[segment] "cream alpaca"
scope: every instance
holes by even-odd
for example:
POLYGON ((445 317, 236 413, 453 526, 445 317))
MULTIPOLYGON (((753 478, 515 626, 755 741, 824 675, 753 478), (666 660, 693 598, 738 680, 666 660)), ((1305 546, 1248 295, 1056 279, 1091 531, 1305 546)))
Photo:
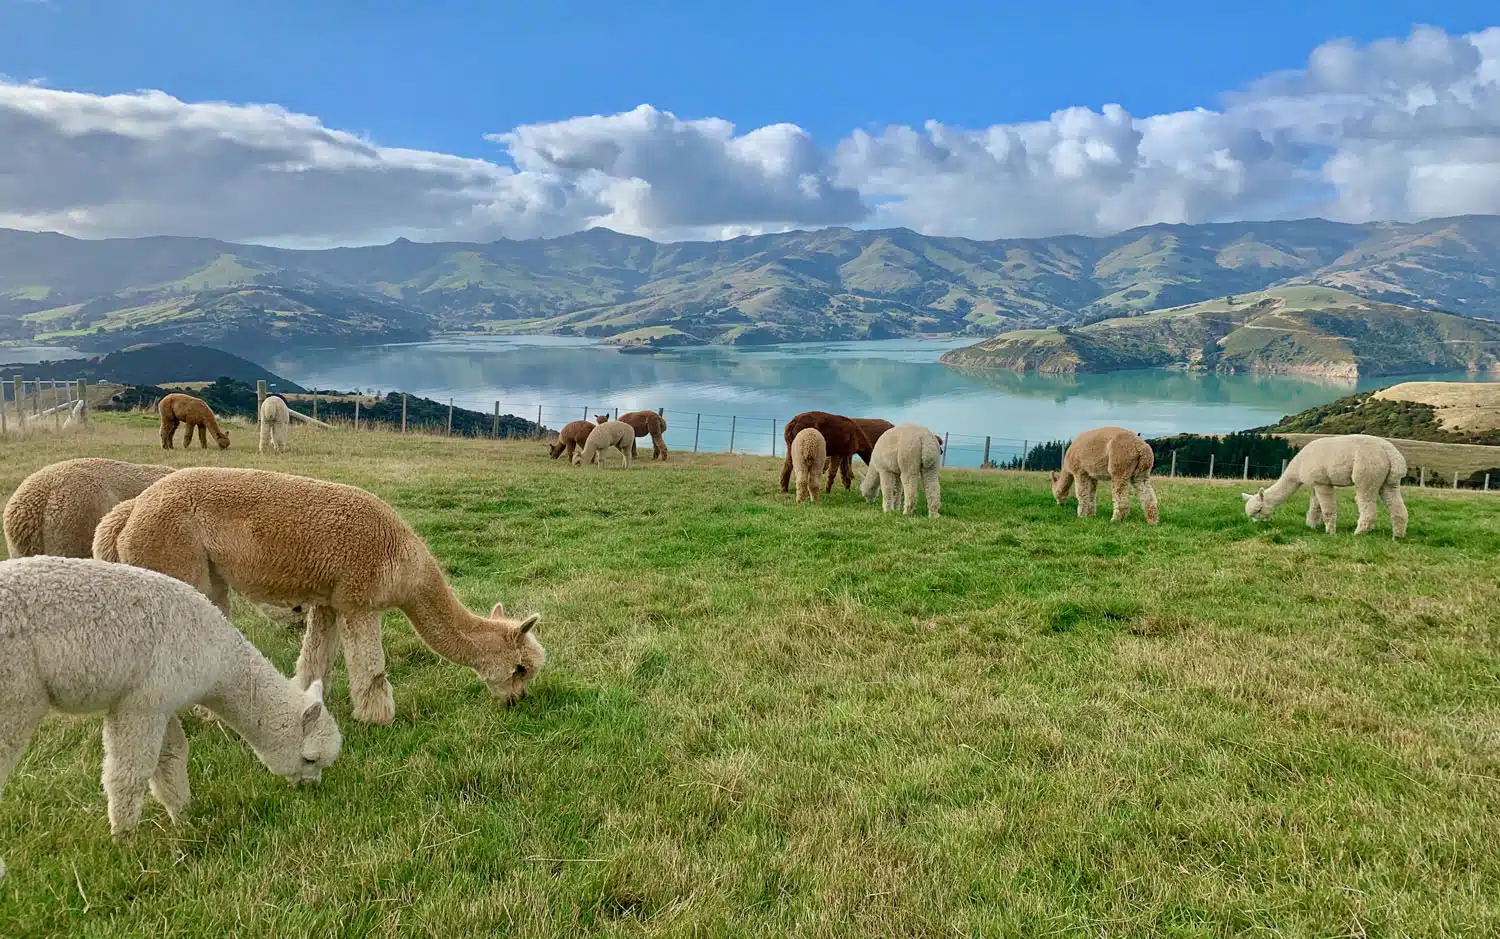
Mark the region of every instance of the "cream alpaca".
POLYGON ((1354 487, 1359 516, 1355 534, 1363 534, 1374 526, 1378 515, 1377 502, 1383 502, 1391 518, 1394 537, 1399 538, 1406 534, 1408 516, 1400 488, 1407 471, 1406 459, 1392 443, 1380 437, 1356 434, 1321 438, 1311 441, 1298 452, 1276 483, 1254 494, 1242 493, 1247 515, 1256 521, 1266 521, 1291 494, 1304 485, 1314 487, 1305 523, 1315 529, 1321 521, 1329 535, 1336 531, 1336 506, 1335 487, 1354 487))
POLYGON ((1148 524, 1155 525, 1159 522, 1158 500, 1150 479, 1154 456, 1150 446, 1134 432, 1118 427, 1108 426, 1087 431, 1074 438, 1064 455, 1061 473, 1051 473, 1053 495, 1058 505, 1063 505, 1070 490, 1076 486, 1079 518, 1096 514, 1096 486, 1098 481, 1108 479, 1112 484, 1112 521, 1123 520, 1129 514, 1129 492, 1134 491, 1142 506, 1148 524))
POLYGON ((607 420, 596 427, 590 432, 582 450, 574 454, 573 461, 575 465, 586 465, 596 462, 603 469, 604 461, 602 452, 610 448, 617 449, 621 454, 624 468, 628 470, 632 462, 632 449, 635 443, 635 430, 629 424, 616 420, 607 420))
POLYGON ((290 409, 284 399, 276 395, 269 395, 260 405, 258 414, 260 423, 258 452, 264 453, 269 445, 277 453, 289 450, 290 409))
POLYGON ((872 502, 877 488, 881 492, 884 512, 896 509, 898 492, 904 496, 902 511, 909 516, 915 512, 921 492, 925 490, 929 517, 939 517, 941 507, 941 493, 939 471, 942 453, 942 440, 921 424, 908 423, 896 426, 882 434, 875 444, 861 486, 861 493, 868 502, 872 502))
POLYGON ((3 523, 8 554, 13 558, 39 555, 90 558, 94 531, 101 518, 121 500, 132 498, 175 469, 169 466, 137 464, 106 459, 84 458, 57 462, 41 468, 22 481, 5 505, 3 523))
POLYGON ((120 561, 167 573, 200 589, 228 615, 230 588, 257 602, 308 608, 307 624, 296 672, 304 687, 329 676, 342 637, 356 720, 389 725, 395 716, 381 642, 381 613, 394 607, 405 613, 423 642, 444 659, 474 669, 494 696, 517 701, 544 662, 544 652, 532 631, 540 615, 510 620, 497 603, 488 618, 469 612, 454 595, 427 546, 391 507, 363 489, 261 470, 200 467, 179 470, 134 499, 120 504, 98 525, 93 546, 95 558, 120 561))
POLYGON ((818 499, 818 492, 822 485, 822 478, 828 466, 826 441, 820 432, 814 428, 809 427, 800 430, 792 442, 791 455, 796 488, 796 503, 802 502, 805 496, 815 503, 818 499))
POLYGON ((244 738, 267 768, 292 782, 315 782, 340 753, 341 736, 333 717, 323 705, 321 682, 306 689, 285 677, 200 594, 187 585, 154 572, 87 559, 38 557, 0 562, 0 787, 20 756, 38 722, 52 709, 73 713, 105 712, 103 781, 112 835, 121 836, 137 828, 147 787, 176 822, 189 800, 188 744, 177 714, 195 703, 207 707, 244 738))

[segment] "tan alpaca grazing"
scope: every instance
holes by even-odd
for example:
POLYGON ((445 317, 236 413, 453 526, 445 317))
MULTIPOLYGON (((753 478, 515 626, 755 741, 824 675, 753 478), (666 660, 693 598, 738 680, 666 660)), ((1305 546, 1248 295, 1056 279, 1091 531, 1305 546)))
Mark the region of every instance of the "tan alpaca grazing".
POLYGON ((622 456, 623 468, 628 470, 631 466, 635 435, 634 428, 624 422, 615 420, 606 420, 591 431, 582 449, 574 454, 573 461, 575 465, 587 465, 596 462, 602 470, 604 464, 603 451, 612 448, 618 450, 622 456))
POLYGON ((1316 439, 1305 446, 1295 455, 1278 481, 1254 494, 1242 493, 1247 515, 1255 521, 1268 521, 1276 509, 1302 485, 1312 486, 1313 492, 1305 522, 1312 529, 1321 523, 1329 535, 1336 532, 1336 487, 1354 487, 1359 514, 1355 535, 1361 535, 1372 529, 1377 519, 1377 503, 1384 503, 1392 522, 1394 538, 1403 538, 1407 532, 1408 515, 1399 485, 1407 472, 1407 460, 1394 445, 1385 439, 1369 435, 1351 434, 1316 439))
POLYGON ((394 719, 394 702, 381 644, 381 613, 393 608, 403 611, 424 643, 440 657, 475 670, 493 695, 514 704, 544 663, 545 654, 533 631, 540 615, 510 620, 498 602, 487 618, 471 613, 455 596, 426 545, 390 506, 366 491, 350 486, 260 470, 201 467, 180 470, 110 512, 96 529, 93 556, 160 571, 199 588, 228 615, 230 588, 258 602, 307 608, 307 625, 295 674, 303 687, 328 678, 342 639, 356 720, 387 725, 394 719))
POLYGON ((549 455, 554 460, 565 454, 569 463, 573 462, 574 453, 585 444, 589 435, 594 429, 596 425, 588 421, 580 420, 570 422, 563 427, 557 439, 549 445, 549 455))
POLYGON ((133 498, 160 479, 174 471, 174 467, 131 463, 106 459, 82 458, 57 462, 41 468, 22 481, 5 505, 3 522, 6 545, 11 558, 45 555, 81 558, 91 557, 95 527, 108 511, 123 500, 133 498))
POLYGON ((173 393, 162 398, 158 405, 162 449, 173 449, 175 433, 179 425, 186 425, 183 449, 190 448, 195 427, 201 447, 207 450, 206 433, 212 433, 220 449, 227 449, 231 443, 228 435, 221 430, 211 408, 201 399, 183 393, 173 393))
POLYGON ((809 427, 800 431, 793 440, 791 454, 796 490, 795 503, 801 503, 805 497, 816 503, 829 461, 825 439, 817 429, 809 427))
POLYGON ((1108 426, 1084 432, 1073 439, 1064 455, 1061 473, 1052 472, 1052 490, 1058 505, 1063 505, 1070 490, 1076 488, 1079 518, 1096 515, 1096 485, 1099 480, 1110 480, 1112 484, 1113 521, 1120 521, 1129 514, 1129 493, 1133 490, 1141 503, 1148 525, 1158 525, 1159 513, 1157 497, 1149 478, 1155 458, 1149 444, 1134 432, 1120 427, 1108 426))

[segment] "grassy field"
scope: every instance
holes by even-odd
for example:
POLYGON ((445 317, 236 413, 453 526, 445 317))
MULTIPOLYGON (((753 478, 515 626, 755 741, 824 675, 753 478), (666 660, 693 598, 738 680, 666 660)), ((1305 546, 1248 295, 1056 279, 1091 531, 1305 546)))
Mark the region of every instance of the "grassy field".
MULTIPOLYGON (((1493 936, 1500 930, 1500 497, 1410 490, 1411 535, 1393 543, 1384 517, 1375 535, 1354 539, 1352 495, 1340 493, 1342 531, 1332 538, 1304 528, 1302 493, 1271 524, 1250 524, 1233 485, 1161 481, 1162 525, 1080 518, 1053 504, 1043 474, 945 472, 943 519, 886 517, 843 490, 811 507, 776 492, 776 464, 764 458, 676 455, 670 464, 597 472, 546 461, 541 445, 296 430, 290 458, 257 457, 242 425, 230 451, 161 453, 148 418, 111 416, 86 435, 44 435, 0 448, 0 494, 45 462, 86 453, 134 460, 272 467, 362 485, 391 501, 431 544, 470 607, 540 610, 549 664, 517 708, 498 707, 473 675, 427 652, 398 613, 387 617, 385 639, 398 710, 394 727, 353 724, 341 667, 330 699, 347 737, 344 753, 317 788, 294 790, 262 768, 236 736, 189 719, 194 802, 178 828, 150 801, 139 833, 117 846, 106 833, 98 717, 49 717, 0 798, 0 936, 711 936, 794 937, 1493 936)), ((288 672, 299 637, 245 609, 236 622, 288 672)))

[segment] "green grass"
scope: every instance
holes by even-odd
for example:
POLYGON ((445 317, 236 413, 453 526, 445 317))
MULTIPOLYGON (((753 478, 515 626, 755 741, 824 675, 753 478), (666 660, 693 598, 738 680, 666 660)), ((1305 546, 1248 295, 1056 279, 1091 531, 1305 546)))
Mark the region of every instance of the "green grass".
MULTIPOLYGON (((1352 537, 1353 498, 1340 494, 1342 532, 1331 538, 1303 527, 1306 496, 1295 496, 1270 525, 1246 521, 1235 486, 1160 481, 1162 525, 1080 518, 1053 503, 1042 474, 945 472, 943 519, 887 517, 841 489, 817 506, 793 506, 768 459, 681 455, 627 472, 578 469, 545 460, 541 446, 295 430, 291 459, 258 458, 242 425, 229 452, 174 451, 167 460, 272 467, 363 485, 392 502, 432 545, 467 603, 544 613, 539 632, 551 658, 527 699, 510 711, 492 702, 475 676, 427 652, 398 613, 386 618, 385 642, 398 710, 394 727, 368 728, 351 721, 342 667, 330 700, 346 734, 345 752, 316 788, 293 790, 261 768, 237 737, 189 720, 194 804, 176 829, 153 801, 132 841, 111 843, 99 783, 99 718, 49 717, 0 798, 0 934, 8 936, 1260 936, 1479 936, 1500 933, 1499 577, 1500 499, 1409 490, 1410 537, 1352 537)), ((86 453, 157 462, 150 421, 131 416, 92 431, 0 445, 0 493, 50 460, 86 453)), ((297 636, 245 610, 236 621, 286 671, 295 661, 297 636)))

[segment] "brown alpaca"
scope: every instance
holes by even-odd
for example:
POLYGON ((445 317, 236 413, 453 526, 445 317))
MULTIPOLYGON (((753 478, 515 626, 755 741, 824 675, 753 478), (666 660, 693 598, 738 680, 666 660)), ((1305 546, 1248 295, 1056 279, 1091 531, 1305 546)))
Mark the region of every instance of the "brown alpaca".
MULTIPOLYGON (((891 422, 880 419, 871 419, 851 418, 864 434, 871 448, 870 454, 861 454, 867 466, 880 437, 895 426, 891 422)), ((843 458, 840 462, 839 471, 846 484, 852 477, 852 454, 843 458)))
POLYGON ((381 642, 381 613, 390 608, 402 610, 426 646, 446 660, 474 669, 494 696, 515 703, 545 661, 544 651, 532 631, 540 615, 510 620, 498 602, 487 618, 468 611, 453 593, 428 547, 387 503, 356 487, 260 470, 196 467, 177 471, 132 500, 120 503, 101 522, 94 537, 93 557, 157 570, 199 588, 228 616, 230 588, 257 602, 308 608, 307 626, 295 673, 304 689, 317 679, 327 683, 342 638, 356 720, 389 725, 395 713, 381 642))
POLYGON ((201 448, 207 449, 206 434, 211 432, 221 450, 230 446, 229 436, 221 430, 211 408, 201 399, 183 393, 173 393, 162 398, 159 404, 161 442, 163 449, 173 449, 176 430, 181 423, 187 426, 183 446, 184 450, 190 448, 195 427, 201 448))
POLYGON ((581 448, 596 425, 585 420, 571 421, 563 427, 557 440, 549 446, 549 452, 552 459, 556 459, 565 453, 570 463, 572 458, 576 449, 581 448))
MULTIPOLYGON (((651 460, 666 460, 668 451, 663 438, 667 425, 665 418, 654 411, 642 410, 619 415, 619 421, 629 424, 634 430, 637 438, 647 436, 651 438, 653 450, 651 460)), ((636 452, 632 445, 632 456, 636 452)))
POLYGON ((1158 501, 1149 478, 1155 459, 1150 446, 1134 432, 1119 427, 1107 426, 1084 432, 1073 439, 1064 455, 1062 473, 1051 473, 1052 490, 1058 505, 1062 505, 1070 490, 1076 486, 1079 517, 1092 516, 1096 513, 1096 481, 1107 479, 1112 482, 1113 521, 1120 521, 1129 514, 1129 492, 1134 491, 1142 505, 1148 524, 1155 525, 1159 522, 1158 501))
POLYGON ((809 427, 818 430, 825 440, 828 460, 826 492, 831 492, 835 477, 842 468, 845 488, 849 489, 853 481, 849 458, 858 453, 868 464, 873 447, 858 424, 851 418, 820 411, 809 411, 797 415, 785 426, 784 437, 787 449, 780 481, 781 491, 788 492, 792 471, 791 445, 797 434, 809 427))
POLYGON ((824 475, 828 461, 826 443, 822 435, 816 429, 809 427, 801 430, 794 439, 790 449, 796 486, 796 502, 801 503, 806 497, 816 504, 818 500, 818 489, 824 475))
POLYGON ((138 464, 106 459, 82 458, 53 463, 34 472, 19 485, 5 505, 3 522, 6 544, 11 558, 41 555, 81 558, 91 558, 95 527, 105 514, 122 500, 133 498, 175 469, 169 466, 138 464))

